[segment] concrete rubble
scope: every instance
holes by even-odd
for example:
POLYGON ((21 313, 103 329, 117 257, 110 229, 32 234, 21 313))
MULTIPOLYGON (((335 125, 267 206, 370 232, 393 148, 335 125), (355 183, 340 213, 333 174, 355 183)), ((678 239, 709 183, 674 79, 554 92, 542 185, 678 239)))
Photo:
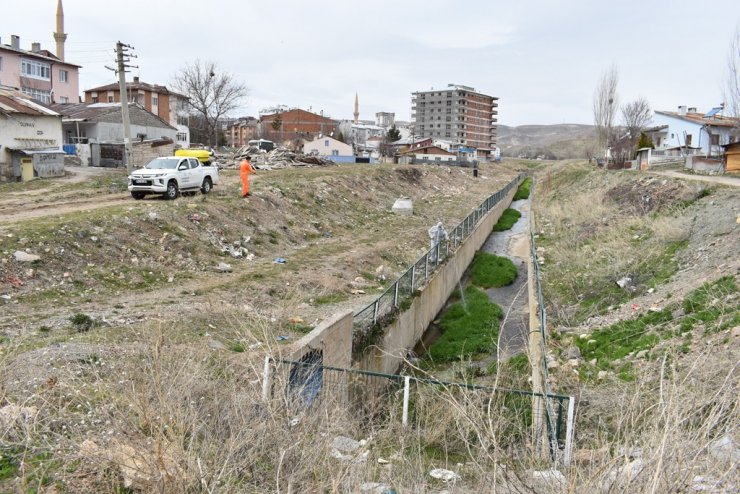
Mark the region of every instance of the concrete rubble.
POLYGON ((292 151, 284 147, 280 147, 268 152, 254 147, 245 146, 234 152, 233 159, 230 163, 222 164, 220 168, 233 169, 238 168, 241 161, 247 156, 251 156, 251 163, 254 168, 262 170, 267 170, 297 167, 333 166, 337 164, 332 161, 313 154, 307 154, 292 151))

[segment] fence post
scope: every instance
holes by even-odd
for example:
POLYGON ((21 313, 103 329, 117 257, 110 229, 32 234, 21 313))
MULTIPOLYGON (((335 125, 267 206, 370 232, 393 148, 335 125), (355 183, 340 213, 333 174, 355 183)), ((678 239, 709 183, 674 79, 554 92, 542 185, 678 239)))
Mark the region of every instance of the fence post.
POLYGON ((447 259, 449 256, 449 239, 445 241, 445 258, 447 259))
POLYGON ((574 407, 575 401, 574 396, 570 396, 569 399, 566 426, 566 437, 563 458, 563 465, 567 467, 570 465, 573 444, 574 432, 574 407))
POLYGON ((271 357, 265 357, 263 372, 262 394, 262 398, 265 402, 270 399, 272 379, 271 366, 271 357))
POLYGON ((394 301, 394 307, 397 308, 399 307, 398 301, 399 285, 399 281, 397 281, 395 282, 394 301))
POLYGON ((412 267, 411 274, 411 294, 412 296, 415 290, 415 268, 416 264, 415 263, 412 267))
POLYGON ((438 266, 440 262, 440 243, 438 242, 435 246, 435 266, 438 266))
POLYGON ((403 404, 402 421, 402 425, 404 428, 407 427, 408 423, 409 400, 410 388, 410 376, 404 376, 404 383, 403 404))
POLYGON ((373 312, 373 324, 377 324, 378 310, 379 304, 377 298, 374 303, 373 312))
POLYGON ((425 255, 425 283, 428 279, 428 275, 429 257, 429 253, 428 253, 426 254, 425 255))

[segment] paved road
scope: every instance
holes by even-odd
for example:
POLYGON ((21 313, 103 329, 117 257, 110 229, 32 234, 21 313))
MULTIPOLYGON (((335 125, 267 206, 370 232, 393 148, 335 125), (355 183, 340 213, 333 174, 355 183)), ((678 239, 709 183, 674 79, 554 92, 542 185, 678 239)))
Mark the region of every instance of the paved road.
POLYGON ((663 171, 650 171, 649 173, 668 177, 689 180, 708 182, 739 187, 740 185, 740 179, 732 176, 718 176, 698 175, 686 173, 674 170, 667 170, 663 171))

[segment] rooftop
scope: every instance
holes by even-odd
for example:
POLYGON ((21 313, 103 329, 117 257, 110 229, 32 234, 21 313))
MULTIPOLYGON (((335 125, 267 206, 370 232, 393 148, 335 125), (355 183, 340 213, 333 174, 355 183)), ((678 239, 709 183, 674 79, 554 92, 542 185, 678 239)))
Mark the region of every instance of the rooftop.
POLYGON ((6 87, 0 87, 0 115, 19 114, 37 116, 58 116, 59 114, 48 107, 31 99, 16 89, 4 86, 6 87))
POLYGON ((669 116, 704 125, 723 127, 731 127, 740 126, 740 119, 722 116, 717 114, 711 117, 705 117, 704 113, 694 112, 687 112, 685 115, 677 112, 665 111, 656 111, 654 113, 669 116))

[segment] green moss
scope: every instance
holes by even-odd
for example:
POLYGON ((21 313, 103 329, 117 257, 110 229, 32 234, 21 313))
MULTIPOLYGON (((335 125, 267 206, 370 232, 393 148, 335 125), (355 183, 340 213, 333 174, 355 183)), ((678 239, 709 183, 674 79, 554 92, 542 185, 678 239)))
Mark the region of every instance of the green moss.
POLYGON ((473 262, 470 269, 470 276, 473 283, 477 286, 484 288, 500 287, 512 284, 517 276, 517 268, 510 259, 494 255, 480 251, 475 254, 473 262))
POLYGON ((514 196, 513 200, 518 200, 525 199, 529 198, 531 185, 531 178, 527 178, 519 187, 515 195, 514 196))
POLYGON ((432 346, 427 354, 429 359, 435 362, 448 362, 480 353, 487 353, 494 349, 503 312, 499 306, 489 300, 488 295, 480 289, 470 285, 465 291, 464 299, 452 305, 440 319, 439 325, 442 335, 432 346))
POLYGON ((521 218, 521 214, 518 210, 507 208, 502 214, 498 221, 494 226, 492 231, 497 232, 503 231, 511 229, 516 222, 521 218))

